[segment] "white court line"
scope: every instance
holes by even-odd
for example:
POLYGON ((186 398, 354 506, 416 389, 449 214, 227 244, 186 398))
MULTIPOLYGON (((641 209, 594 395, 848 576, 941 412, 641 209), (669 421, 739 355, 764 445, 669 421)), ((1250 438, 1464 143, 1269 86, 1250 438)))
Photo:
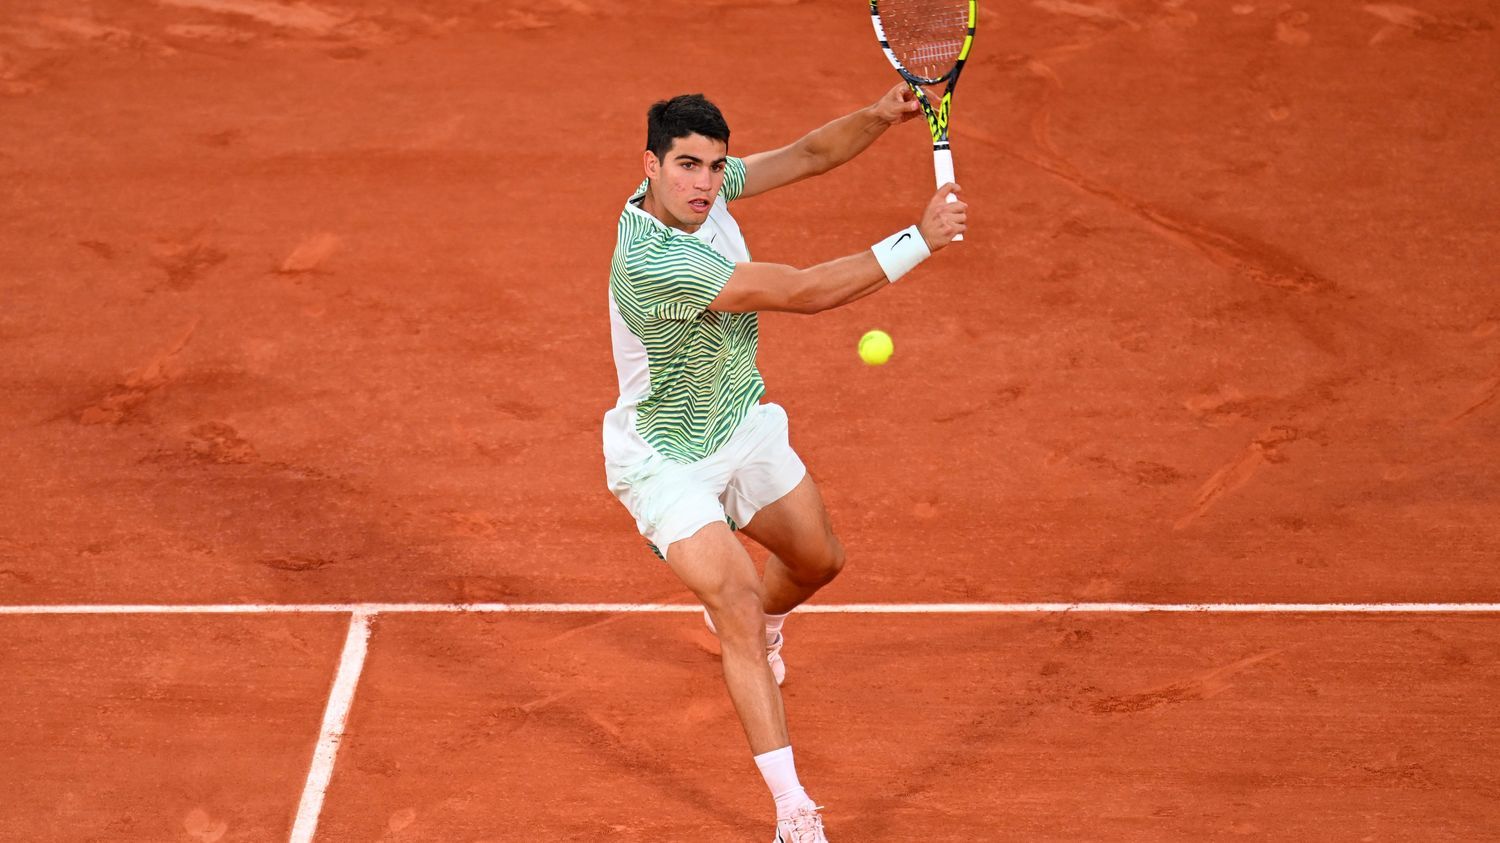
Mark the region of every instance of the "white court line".
MULTIPOLYGON (((798 613, 835 614, 1013 614, 1102 613, 1305 614, 1500 613, 1500 603, 1202 603, 1049 602, 1043 603, 891 603, 815 604, 799 606, 798 613)), ((629 614, 698 613, 702 607, 694 604, 618 603, 351 603, 343 604, 250 604, 0 605, 0 615, 111 615, 166 614, 415 614, 507 613, 522 614, 629 614)))
POLYGON ((797 612, 850 614, 1021 614, 1080 613, 1117 613, 1121 614, 1166 613, 1249 614, 1359 613, 1374 614, 1401 613, 1500 613, 1500 603, 1202 603, 1190 604, 1094 602, 1090 603, 984 603, 962 604, 876 604, 806 605, 798 608, 797 612))
MULTIPOLYGON (((43 605, 0 605, 0 615, 267 614, 351 614, 350 625, 289 843, 312 843, 368 647, 371 620, 376 614, 431 613, 600 614, 697 613, 702 608, 692 604, 548 603, 511 604, 507 603, 435 604, 403 603, 353 603, 349 604, 43 605)), ((822 614, 1021 614, 1090 613, 1138 614, 1153 613, 1261 614, 1295 614, 1500 613, 1499 603, 1053 603, 980 603, 820 604, 800 606, 799 612, 822 614)))
POLYGON ((344 734, 347 719, 366 655, 370 629, 371 614, 356 611, 351 619, 350 626, 322 723, 321 730, 290 839, 291 843, 310 843, 316 830, 325 794, 330 782, 336 755, 344 734))

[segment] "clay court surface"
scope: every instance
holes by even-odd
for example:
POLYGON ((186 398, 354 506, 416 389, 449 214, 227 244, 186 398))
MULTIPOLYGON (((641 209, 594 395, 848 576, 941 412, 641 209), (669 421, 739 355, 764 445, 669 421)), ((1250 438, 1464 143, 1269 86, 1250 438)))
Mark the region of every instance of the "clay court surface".
MULTIPOLYGON (((733 154, 768 149, 877 98, 893 81, 860 2, 297 2, 262 0, 7 0, 0 21, 0 841, 766 841, 772 811, 719 678, 716 643, 691 611, 504 611, 537 604, 688 604, 691 598, 650 554, 604 486, 599 417, 616 400, 604 290, 620 205, 639 180, 645 106, 674 92, 705 91, 730 118, 733 154)), ((786 699, 800 769, 836 841, 1480 840, 1500 837, 1500 366, 1500 4, 1489 0, 1275 2, 982 0, 976 49, 955 97, 953 151, 973 219, 969 237, 882 294, 818 317, 764 316, 760 362, 849 551, 849 567, 788 630, 786 699), (851 614, 849 604, 1005 604, 1002 612, 851 614), (1028 603, 1214 604, 1214 612, 1061 611, 1028 603), (878 326, 896 337, 891 364, 866 368, 853 353, 859 335, 878 326), (1362 603, 1368 611, 1233 611, 1258 604, 1362 603), (1391 604, 1457 604, 1397 614, 1391 604)), ((803 266, 852 253, 913 221, 932 191, 928 139, 913 123, 836 172, 735 206, 756 258, 803 266)))

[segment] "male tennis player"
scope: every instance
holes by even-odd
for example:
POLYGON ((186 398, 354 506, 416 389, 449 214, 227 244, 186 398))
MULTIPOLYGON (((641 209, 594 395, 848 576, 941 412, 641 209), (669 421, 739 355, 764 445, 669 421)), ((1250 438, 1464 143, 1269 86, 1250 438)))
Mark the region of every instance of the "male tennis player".
POLYGON ((966 203, 945 201, 958 187, 947 184, 931 199, 918 222, 855 254, 805 269, 754 261, 726 204, 832 170, 860 153, 887 129, 919 114, 919 106, 903 83, 867 107, 830 122, 788 146, 739 159, 728 156, 729 129, 719 109, 701 95, 682 95, 650 106, 644 162, 646 179, 623 207, 610 276, 611 327, 620 398, 604 419, 603 439, 608 485, 636 520, 638 528, 681 580, 699 597, 721 642, 723 675, 757 763, 776 802, 779 843, 827 843, 821 819, 797 777, 778 683, 784 677, 782 625, 788 614, 839 573, 845 558, 816 485, 789 444, 787 416, 781 406, 760 402, 764 384, 756 367, 757 311, 815 313, 854 302, 893 282, 966 229, 966 203), (735 526, 772 553, 760 578, 751 558, 731 533, 735 526))

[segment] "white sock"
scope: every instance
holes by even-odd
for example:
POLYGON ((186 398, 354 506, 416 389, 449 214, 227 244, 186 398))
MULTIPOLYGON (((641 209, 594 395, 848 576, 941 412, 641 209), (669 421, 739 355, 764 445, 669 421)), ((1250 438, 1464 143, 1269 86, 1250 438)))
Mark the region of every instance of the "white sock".
POLYGON ((789 746, 758 755, 754 759, 776 802, 778 820, 788 817, 796 810, 803 807, 811 807, 815 804, 807 795, 800 783, 795 769, 792 748, 789 746))
POLYGON ((765 619, 766 640, 768 647, 781 634, 781 630, 784 623, 790 612, 778 615, 766 614, 765 619))

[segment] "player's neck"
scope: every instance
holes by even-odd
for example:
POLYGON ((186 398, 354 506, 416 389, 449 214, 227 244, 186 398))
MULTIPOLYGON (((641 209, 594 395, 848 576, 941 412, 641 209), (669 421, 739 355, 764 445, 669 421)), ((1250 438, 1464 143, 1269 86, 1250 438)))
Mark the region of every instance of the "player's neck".
POLYGON ((703 224, 686 224, 668 212, 664 205, 656 200, 654 192, 649 184, 640 204, 641 209, 667 226, 690 234, 696 232, 703 224))

